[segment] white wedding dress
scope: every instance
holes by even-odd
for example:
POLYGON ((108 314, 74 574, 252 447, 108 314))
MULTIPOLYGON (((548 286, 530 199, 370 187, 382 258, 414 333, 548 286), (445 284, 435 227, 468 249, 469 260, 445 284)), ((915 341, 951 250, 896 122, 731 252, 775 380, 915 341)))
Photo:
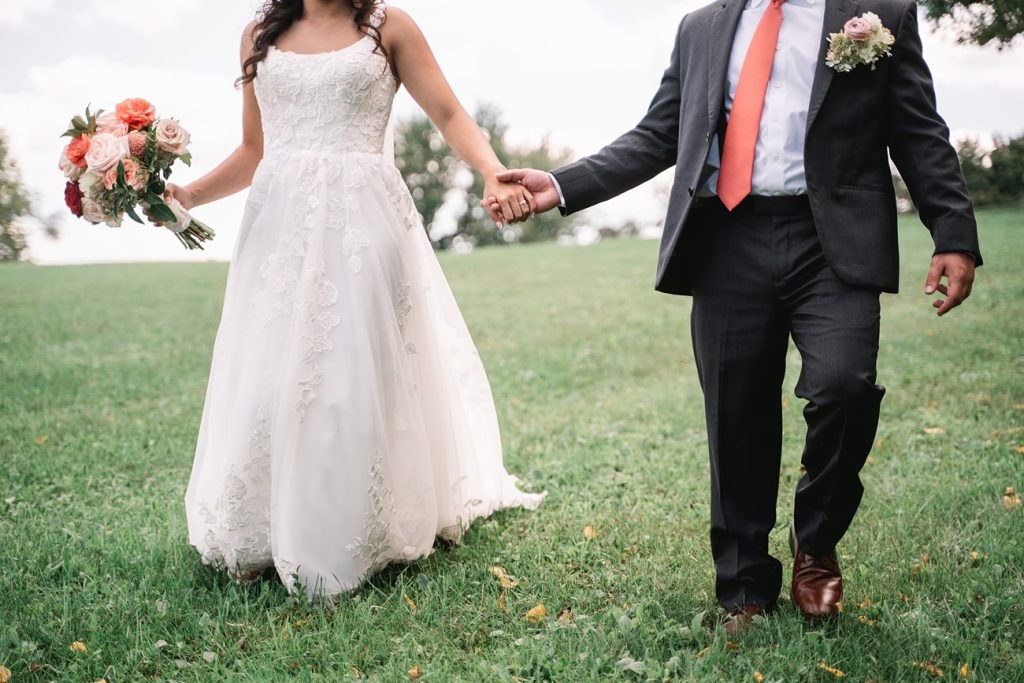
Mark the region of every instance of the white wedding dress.
POLYGON ((207 563, 243 576, 273 567, 290 592, 302 590, 313 597, 351 591, 382 565, 428 556, 438 536, 457 541, 471 521, 507 507, 536 508, 544 495, 523 493, 504 468, 496 413, 486 373, 398 169, 384 153, 386 130, 397 85, 387 63, 368 36, 345 50, 307 55, 271 50, 254 81, 265 135, 265 156, 254 177, 230 271, 192 473, 185 499, 190 541, 207 563))

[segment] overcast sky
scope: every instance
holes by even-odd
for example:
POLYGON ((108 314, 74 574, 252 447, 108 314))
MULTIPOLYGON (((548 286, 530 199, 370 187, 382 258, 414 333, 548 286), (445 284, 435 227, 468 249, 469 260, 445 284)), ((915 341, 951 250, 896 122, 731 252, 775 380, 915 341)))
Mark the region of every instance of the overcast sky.
MULTIPOLYGON (((192 131, 195 171, 186 170, 175 179, 184 183, 211 168, 234 148, 239 138, 240 97, 231 85, 238 72, 238 46, 241 30, 254 13, 255 0, 0 0, 0 127, 6 130, 28 186, 37 196, 41 213, 63 211, 63 180, 56 165, 68 119, 88 103, 108 109, 126 97, 144 97, 155 103, 160 115, 177 117, 192 131)), ((544 136, 581 154, 592 152, 634 124, 642 116, 665 67, 678 20, 704 0, 642 0, 628 4, 607 0, 403 0, 392 3, 408 11, 424 30, 456 92, 471 111, 479 103, 494 103, 504 110, 514 140, 537 140, 544 136)), ((1009 134, 1021 133, 1020 103, 1024 101, 1024 78, 1020 77, 1021 49, 1004 51, 959 46, 947 35, 927 32, 924 51, 935 74, 940 110, 956 134, 968 131, 1009 134)), ((32 257, 39 263, 179 259, 185 253, 167 231, 127 224, 119 230, 91 226, 67 216, 61 241, 32 240, 32 257)), ((196 214, 219 231, 214 247, 194 259, 229 259, 243 202, 241 196, 198 209, 196 214)), ((657 222, 662 206, 649 186, 608 204, 590 217, 597 222, 631 217, 643 222, 657 222)), ((397 117, 415 113, 416 105, 403 92, 396 106, 397 117)))

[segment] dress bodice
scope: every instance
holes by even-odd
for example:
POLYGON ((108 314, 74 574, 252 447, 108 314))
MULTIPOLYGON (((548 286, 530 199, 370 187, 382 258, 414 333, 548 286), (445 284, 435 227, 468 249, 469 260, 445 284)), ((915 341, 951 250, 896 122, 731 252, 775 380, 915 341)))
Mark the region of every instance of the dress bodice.
MULTIPOLYGON (((266 154, 285 153, 342 154, 356 152, 381 154, 397 84, 387 59, 377 50, 374 40, 368 35, 350 47, 323 53, 305 54, 283 51, 273 47, 260 65, 254 85, 261 112, 266 154)), ((372 20, 379 23, 384 11, 380 7, 372 20)))

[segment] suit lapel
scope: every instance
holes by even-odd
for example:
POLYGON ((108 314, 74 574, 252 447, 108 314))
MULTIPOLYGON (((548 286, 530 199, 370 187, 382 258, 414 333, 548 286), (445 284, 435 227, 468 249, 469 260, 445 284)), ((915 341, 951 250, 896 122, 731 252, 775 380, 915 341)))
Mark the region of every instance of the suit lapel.
POLYGON ((709 131, 717 129, 723 106, 730 58, 734 38, 742 12, 746 4, 746 0, 722 0, 719 8, 713 18, 709 36, 708 79, 708 101, 709 131))
POLYGON ((835 70, 826 64, 826 54, 828 50, 828 38, 831 33, 841 32, 845 23, 859 13, 859 6, 856 0, 826 0, 826 5, 822 35, 819 47, 819 56, 812 87, 809 105, 807 123, 807 132, 811 129, 831 85, 835 70))

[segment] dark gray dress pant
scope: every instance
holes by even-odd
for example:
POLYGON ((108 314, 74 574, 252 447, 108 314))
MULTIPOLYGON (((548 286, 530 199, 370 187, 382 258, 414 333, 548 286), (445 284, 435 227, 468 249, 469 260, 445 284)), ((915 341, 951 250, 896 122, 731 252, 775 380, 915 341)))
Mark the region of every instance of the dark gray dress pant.
POLYGON ((879 342, 880 290, 851 287, 838 280, 825 260, 808 205, 792 197, 782 200, 751 198, 730 214, 716 199, 696 208, 688 228, 696 230, 691 246, 694 301, 691 326, 698 371, 705 398, 711 469, 711 545, 717 571, 716 596, 725 609, 751 604, 773 607, 781 590, 782 566, 768 551, 768 536, 775 525, 782 443, 782 387, 790 336, 803 361, 795 395, 807 401, 804 413, 807 429, 802 463, 806 470, 796 490, 794 522, 801 547, 815 556, 831 553, 852 522, 864 491, 859 476, 875 437, 884 388, 876 385, 876 362, 879 342))

